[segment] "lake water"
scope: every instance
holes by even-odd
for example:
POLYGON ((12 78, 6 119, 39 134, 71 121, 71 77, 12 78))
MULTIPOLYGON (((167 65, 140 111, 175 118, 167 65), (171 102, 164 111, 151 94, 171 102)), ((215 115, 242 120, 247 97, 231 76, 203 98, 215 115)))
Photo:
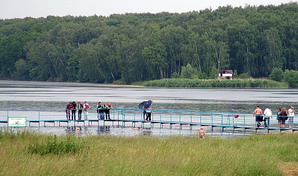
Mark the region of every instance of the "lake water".
MULTIPOLYGON (((43 82, 21 81, 14 81, 0 80, 0 109, 14 108, 21 109, 64 109, 66 105, 69 101, 87 101, 92 107, 96 107, 97 102, 100 101, 104 103, 111 102, 115 108, 136 108, 139 103, 144 100, 154 100, 153 108, 160 109, 172 109, 195 110, 225 112, 236 112, 249 113, 253 111, 256 105, 260 105, 263 108, 268 105, 275 113, 277 108, 282 107, 288 108, 291 105, 298 108, 298 89, 205 89, 171 88, 150 88, 126 86, 121 86, 97 84, 69 83, 43 82)), ((175 129, 159 128, 135 130, 129 127, 111 127, 86 127, 81 130, 82 134, 99 134, 124 135, 156 135, 160 136, 183 135, 187 136, 196 134, 196 129, 175 129)), ((32 130, 36 130, 43 133, 55 134, 72 133, 75 129, 68 129, 63 127, 35 128, 33 126, 32 130)), ((225 136, 248 135, 251 133, 232 133, 212 132, 207 128, 207 132, 212 136, 225 136)))

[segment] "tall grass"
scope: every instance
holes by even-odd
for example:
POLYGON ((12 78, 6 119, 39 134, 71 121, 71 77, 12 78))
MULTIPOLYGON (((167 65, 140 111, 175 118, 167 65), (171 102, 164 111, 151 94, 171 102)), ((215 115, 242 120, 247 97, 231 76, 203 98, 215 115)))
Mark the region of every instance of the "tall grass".
POLYGON ((191 87, 210 88, 287 88, 287 85, 284 83, 263 79, 244 79, 224 80, 219 80, 211 79, 213 80, 192 79, 163 79, 159 80, 155 80, 149 81, 143 83, 144 86, 155 87, 188 87, 193 88, 191 87))
POLYGON ((49 154, 55 154, 59 155, 64 154, 74 154, 78 152, 78 151, 82 149, 83 145, 76 143, 73 137, 68 136, 65 140, 61 140, 59 141, 58 142, 57 137, 56 135, 54 136, 49 136, 47 139, 46 143, 41 143, 37 141, 36 140, 34 144, 30 144, 28 148, 29 153, 36 154, 44 155, 49 154))
MULTIPOLYGON (((28 133, 26 138, 17 136, 12 139, 0 140, 1 149, 0 154, 1 158, 0 163, 0 175, 250 175, 282 175, 282 171, 277 167, 282 163, 293 162, 298 163, 298 134, 259 135, 247 137, 231 139, 207 138, 203 140, 196 137, 173 137, 167 138, 143 137, 129 137, 95 136, 80 138, 73 138, 77 144, 86 146, 76 153, 63 153, 57 154, 51 153, 43 155, 28 153, 28 146, 34 144, 37 139, 40 141, 48 141, 48 136, 37 135, 28 133)), ((67 140, 67 136, 57 137, 56 141, 63 141, 67 140)))

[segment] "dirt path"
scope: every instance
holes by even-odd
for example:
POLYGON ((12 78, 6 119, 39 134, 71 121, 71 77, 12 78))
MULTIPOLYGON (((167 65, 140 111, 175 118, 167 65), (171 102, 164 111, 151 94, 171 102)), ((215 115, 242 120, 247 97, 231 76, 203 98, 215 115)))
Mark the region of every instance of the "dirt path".
POLYGON ((298 162, 283 162, 285 163, 280 163, 279 165, 279 169, 282 171, 283 175, 290 176, 298 176, 298 162))

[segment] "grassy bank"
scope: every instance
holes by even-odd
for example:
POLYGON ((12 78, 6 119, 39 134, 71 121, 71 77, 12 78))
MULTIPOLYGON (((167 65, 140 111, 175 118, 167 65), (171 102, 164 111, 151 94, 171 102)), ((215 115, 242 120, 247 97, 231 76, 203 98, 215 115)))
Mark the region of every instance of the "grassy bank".
POLYGON ((52 137, 27 133, 21 133, 15 134, 7 132, 1 132, 0 137, 1 148, 0 153, 1 158, 0 163, 0 175, 250 175, 282 175, 283 168, 290 169, 288 163, 297 169, 298 155, 298 134, 258 135, 249 137, 233 139, 221 139, 207 138, 203 140, 195 137, 174 137, 162 139, 151 137, 129 137, 93 136, 81 138, 79 137, 52 137), (42 154, 33 150, 36 146, 50 152, 42 154), (74 146, 77 150, 65 153, 67 146, 74 146))
POLYGON ((147 81, 143 83, 144 86, 153 87, 176 87, 205 88, 288 88, 287 84, 286 83, 278 82, 270 80, 262 79, 244 79, 224 80, 220 80, 214 79, 210 80, 196 79, 160 79, 162 80, 157 80, 147 81))

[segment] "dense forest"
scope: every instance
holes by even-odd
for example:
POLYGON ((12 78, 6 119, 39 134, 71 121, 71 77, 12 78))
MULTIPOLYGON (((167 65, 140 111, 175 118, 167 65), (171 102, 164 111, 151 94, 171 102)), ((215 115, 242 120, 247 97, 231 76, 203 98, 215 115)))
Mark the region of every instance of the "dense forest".
POLYGON ((234 8, 230 6, 220 7, 214 10, 208 9, 179 14, 166 12, 155 14, 146 13, 103 16, 76 17, 70 16, 61 17, 49 16, 45 18, 4 19, 0 21, 0 79, 7 79, 49 81, 64 81, 102 83, 120 82, 127 83, 173 77, 180 74, 182 69, 188 65, 195 69, 202 75, 208 78, 216 78, 216 70, 223 69, 233 70, 235 74, 246 74, 255 78, 268 77, 274 68, 285 70, 298 70, 298 3, 289 3, 276 6, 250 6, 234 8))

